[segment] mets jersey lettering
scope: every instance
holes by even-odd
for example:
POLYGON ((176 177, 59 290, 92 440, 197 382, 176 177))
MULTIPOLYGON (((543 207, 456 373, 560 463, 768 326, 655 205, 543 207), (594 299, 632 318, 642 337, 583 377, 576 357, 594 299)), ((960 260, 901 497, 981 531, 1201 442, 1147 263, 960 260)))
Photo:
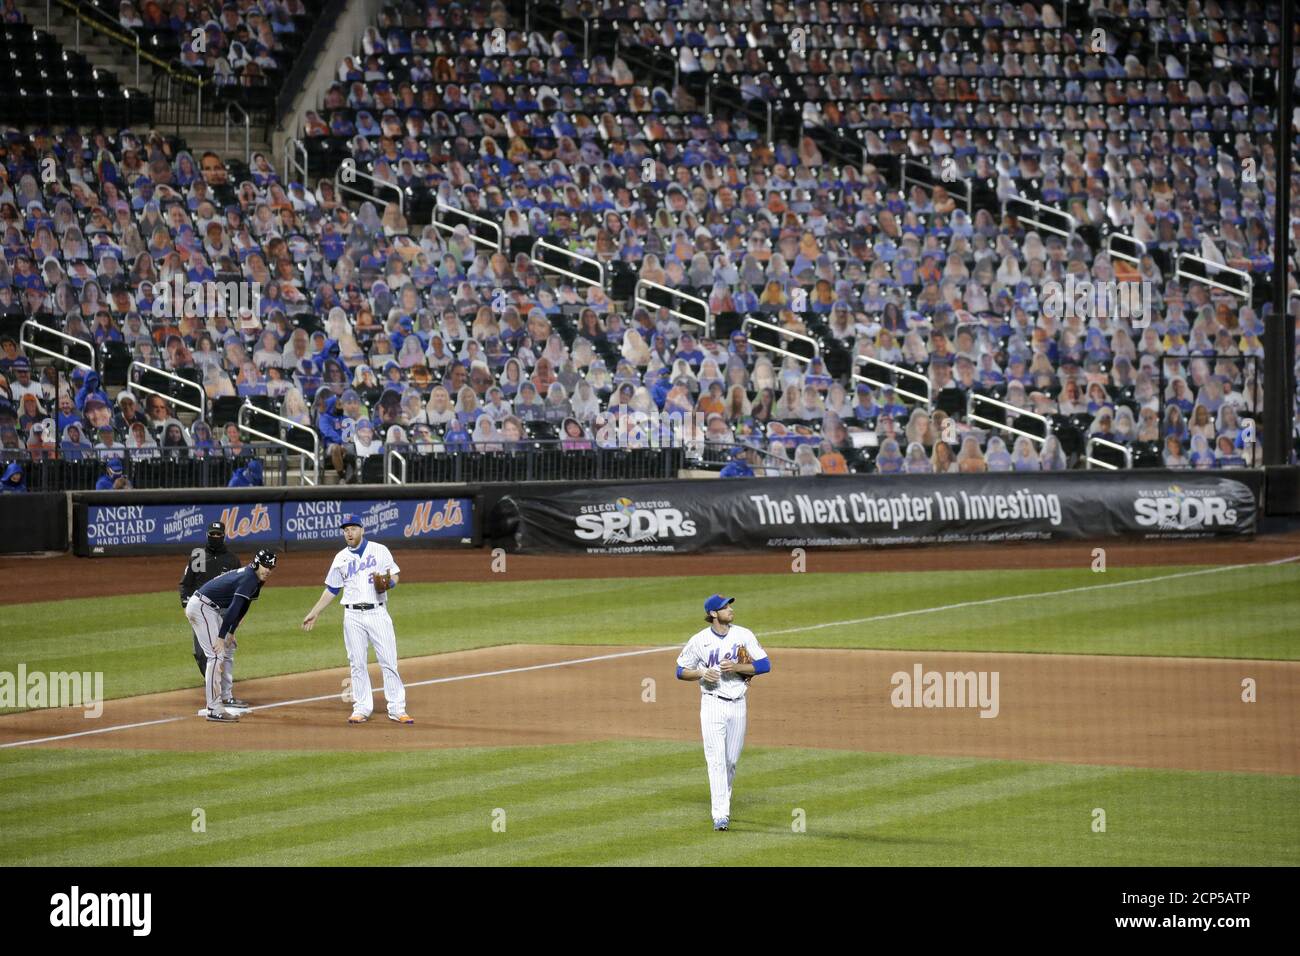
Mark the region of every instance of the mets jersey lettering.
MULTIPOLYGON (((757 661, 768 656, 751 630, 737 625, 732 625, 725 636, 720 636, 709 626, 694 634, 683 648, 676 665, 686 669, 714 668, 725 660, 735 661, 742 646, 746 648, 752 660, 757 661)), ((746 695, 749 683, 740 675, 723 673, 720 685, 700 680, 701 693, 710 694, 718 692, 729 698, 739 698, 746 695)))
POLYGON ((390 572, 399 574, 400 570, 386 546, 369 540, 364 540, 357 550, 343 548, 334 558, 325 581, 326 587, 336 594, 342 591, 342 601, 343 605, 360 604, 383 604, 386 600, 376 593, 371 578, 372 574, 390 572))

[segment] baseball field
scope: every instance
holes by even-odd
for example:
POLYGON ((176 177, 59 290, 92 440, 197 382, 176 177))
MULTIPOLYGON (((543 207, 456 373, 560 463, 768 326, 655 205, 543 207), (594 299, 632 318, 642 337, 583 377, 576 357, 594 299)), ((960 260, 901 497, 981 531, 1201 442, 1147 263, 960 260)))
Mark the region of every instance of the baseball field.
POLYGON ((804 570, 787 554, 669 558, 499 558, 486 552, 398 552, 404 581, 390 603, 414 727, 379 719, 349 727, 340 611, 335 604, 309 635, 297 626, 320 592, 325 556, 288 551, 239 631, 236 692, 257 706, 235 726, 195 716, 204 701, 175 587, 184 559, 6 559, 0 674, 100 672, 105 700, 97 717, 83 706, 45 707, 0 696, 0 861, 0 865, 741 864, 848 865, 1300 865, 1300 534, 1228 544, 1109 545, 999 546, 807 555, 804 570), (736 596, 736 620, 758 634, 774 666, 751 684, 748 737, 737 775, 730 832, 711 833, 696 685, 674 680, 676 651, 703 623, 702 600, 713 591, 736 596))

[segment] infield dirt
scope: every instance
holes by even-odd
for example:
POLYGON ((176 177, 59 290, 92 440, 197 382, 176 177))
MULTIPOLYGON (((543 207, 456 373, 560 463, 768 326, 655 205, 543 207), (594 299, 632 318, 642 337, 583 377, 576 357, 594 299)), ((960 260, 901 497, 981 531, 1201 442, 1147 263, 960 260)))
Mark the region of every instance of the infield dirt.
MULTIPOLYGON (((1300 662, 1064 655, 800 649, 773 649, 773 674, 756 680, 750 695, 748 744, 1196 770, 1300 774, 1300 752, 1291 733, 1300 715, 1300 662), (894 707, 891 676, 918 665, 931 672, 998 671, 998 716, 984 719, 976 707, 935 709, 894 707), (1241 680, 1249 675, 1264 689, 1255 704, 1241 701, 1241 680)), ((0 717, 0 744, 92 732, 32 746, 183 750, 388 750, 567 743, 611 739, 699 740, 698 688, 674 679, 675 648, 510 645, 401 660, 414 727, 401 727, 385 718, 382 694, 376 693, 376 714, 367 725, 348 726, 349 705, 339 698, 346 668, 238 682, 239 694, 262 706, 234 725, 213 724, 195 715, 203 697, 198 689, 106 701, 101 718, 87 721, 79 709, 33 711, 0 717)))

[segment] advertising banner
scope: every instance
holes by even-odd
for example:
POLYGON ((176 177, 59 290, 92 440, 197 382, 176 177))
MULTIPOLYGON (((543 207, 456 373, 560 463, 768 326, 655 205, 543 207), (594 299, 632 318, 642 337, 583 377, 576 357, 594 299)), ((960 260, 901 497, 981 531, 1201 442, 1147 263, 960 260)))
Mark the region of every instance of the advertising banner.
POLYGON ((277 545, 281 537, 281 505, 277 503, 243 503, 139 505, 87 505, 86 531, 88 554, 105 555, 117 553, 139 553, 142 549, 183 550, 189 545, 202 545, 206 539, 206 528, 212 521, 220 521, 227 528, 227 540, 232 545, 277 545))
POLYGON ((523 552, 640 553, 686 553, 725 548, 870 547, 967 542, 1044 541, 1134 536, 1152 540, 1253 534, 1258 510, 1254 495, 1243 482, 1206 473, 1128 472, 1109 473, 864 476, 670 482, 634 485, 577 488, 541 496, 513 495, 501 501, 507 516, 515 518, 514 546, 523 552))
POLYGON ((340 540, 339 524, 344 513, 354 513, 361 522, 368 537, 387 542, 442 539, 469 540, 473 533, 473 498, 364 499, 305 501, 288 501, 283 504, 283 540, 289 544, 318 544, 338 547, 340 540))

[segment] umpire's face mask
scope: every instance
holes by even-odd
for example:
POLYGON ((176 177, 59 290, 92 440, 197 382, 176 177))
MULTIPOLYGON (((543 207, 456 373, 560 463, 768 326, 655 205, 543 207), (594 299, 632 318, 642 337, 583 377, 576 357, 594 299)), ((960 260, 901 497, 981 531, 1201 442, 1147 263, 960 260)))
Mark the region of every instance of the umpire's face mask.
POLYGON ((207 550, 214 553, 225 551, 225 536, 211 535, 208 537, 207 550))

